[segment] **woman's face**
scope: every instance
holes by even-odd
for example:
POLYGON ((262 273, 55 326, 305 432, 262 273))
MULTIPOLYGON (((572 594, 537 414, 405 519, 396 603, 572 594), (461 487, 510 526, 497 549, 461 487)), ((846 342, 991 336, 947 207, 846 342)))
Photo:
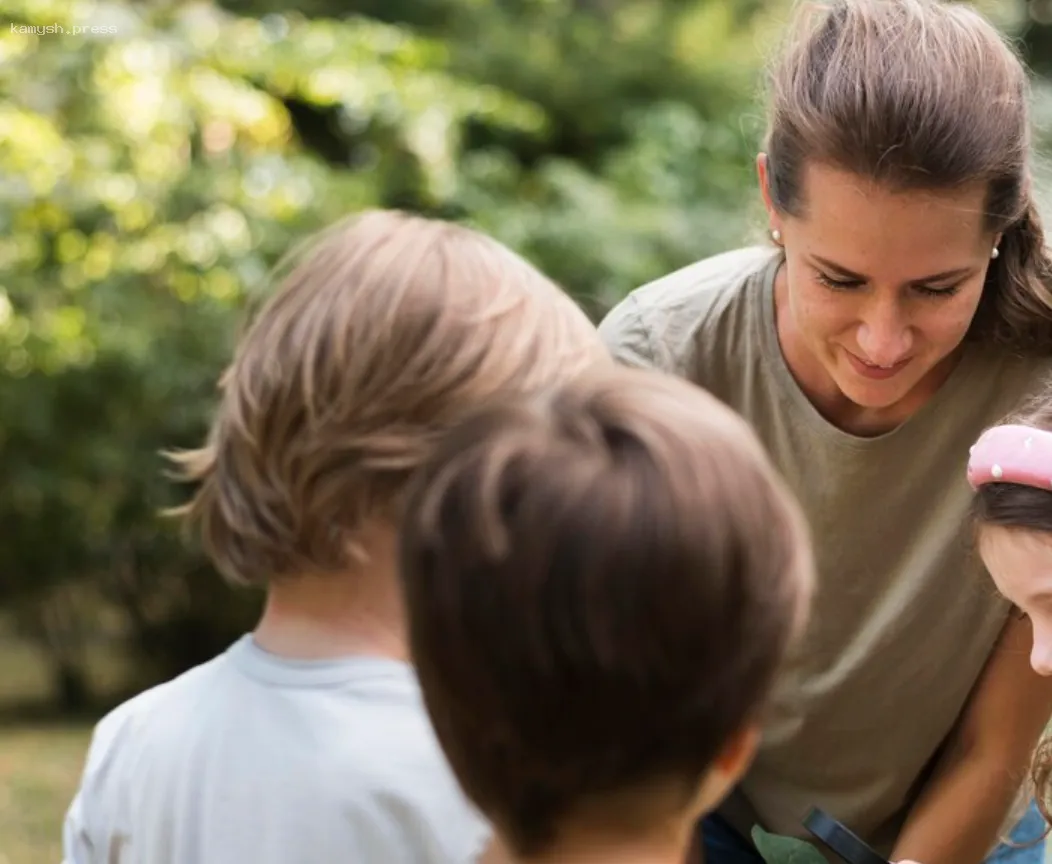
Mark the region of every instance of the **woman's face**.
POLYGON ((1042 532, 990 526, 982 528, 979 546, 981 556, 999 591, 1030 618, 1034 636, 1030 662, 1035 672, 1044 676, 1052 675, 1052 535, 1042 532))
POLYGON ((975 314, 994 247, 1000 238, 983 229, 984 187, 980 184, 946 192, 896 192, 856 175, 817 164, 804 168, 802 212, 798 218, 776 212, 767 195, 766 158, 760 155, 759 171, 772 229, 779 230, 786 255, 784 309, 781 302, 779 332, 791 368, 794 354, 805 359, 794 370, 805 389, 829 390, 831 383, 849 402, 866 409, 891 412, 904 404, 923 404, 941 384, 975 314))

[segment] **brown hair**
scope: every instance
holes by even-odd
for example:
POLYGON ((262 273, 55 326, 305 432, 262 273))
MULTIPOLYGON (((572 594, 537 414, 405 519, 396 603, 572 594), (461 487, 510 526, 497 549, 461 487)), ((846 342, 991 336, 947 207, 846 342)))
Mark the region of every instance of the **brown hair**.
POLYGON ((667 783, 678 807, 687 807, 721 747, 755 715, 794 630, 802 623, 811 584, 810 549, 803 517, 747 423, 700 388, 653 371, 623 369, 563 387, 541 398, 494 407, 453 433, 416 479, 403 526, 401 561, 413 654, 433 726, 464 789, 520 856, 546 849, 581 806, 619 826, 641 824, 640 804, 655 797, 637 793, 644 784, 667 783))
POLYGON ((990 263, 981 304, 969 337, 1003 344, 1018 352, 1049 353, 1052 342, 1052 266, 1031 188, 1028 80, 1024 65, 995 28, 978 13, 962 5, 925 0, 832 0, 801 5, 787 46, 771 69, 768 126, 765 148, 768 158, 769 194, 776 209, 793 216, 803 212, 803 169, 809 160, 861 175, 900 190, 945 190, 976 182, 987 184, 986 221, 990 232, 1003 232, 998 258, 990 263))
POLYGON ((200 484, 194 497, 181 511, 200 527, 203 543, 220 572, 236 582, 254 585, 301 573, 340 572, 361 559, 361 533, 369 520, 393 518, 407 481, 442 431, 495 395, 543 387, 608 358, 592 323, 566 294, 523 259, 493 239, 465 227, 391 211, 370 211, 332 227, 301 253, 281 287, 254 319, 221 381, 222 399, 205 447, 173 456, 184 479, 200 484))
MULTIPOLYGON (((1052 533, 1052 490, 1011 483, 988 483, 979 487, 974 498, 974 513, 978 531, 986 527, 999 527, 1018 530, 1036 531, 1052 533)), ((1052 738, 1047 737, 1039 744, 1032 763, 1031 778, 1038 807, 1047 822, 1052 823, 1052 738)), ((1048 387, 1017 413, 1005 419, 1002 423, 1023 425, 1052 432, 1052 382, 1048 387)))

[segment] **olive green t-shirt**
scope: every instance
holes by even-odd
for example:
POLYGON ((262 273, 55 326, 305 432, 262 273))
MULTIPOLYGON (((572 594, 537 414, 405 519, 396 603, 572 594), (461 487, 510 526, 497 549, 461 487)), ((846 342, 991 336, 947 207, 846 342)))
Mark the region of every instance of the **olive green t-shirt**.
POLYGON ((958 717, 1010 613, 975 555, 968 516, 972 496, 964 474, 969 447, 984 429, 1015 408, 1049 371, 1048 361, 1023 360, 977 347, 969 349, 934 398, 904 425, 880 437, 862 438, 842 431, 823 418, 800 389, 784 361, 776 333, 773 286, 781 255, 770 249, 750 247, 702 261, 632 292, 599 326, 607 346, 623 363, 657 368, 687 378, 714 394, 750 421, 807 513, 815 545, 818 581, 810 628, 777 682, 758 758, 722 812, 747 835, 754 821, 771 831, 802 836, 800 821, 814 805, 829 811, 887 856, 939 750, 958 717))

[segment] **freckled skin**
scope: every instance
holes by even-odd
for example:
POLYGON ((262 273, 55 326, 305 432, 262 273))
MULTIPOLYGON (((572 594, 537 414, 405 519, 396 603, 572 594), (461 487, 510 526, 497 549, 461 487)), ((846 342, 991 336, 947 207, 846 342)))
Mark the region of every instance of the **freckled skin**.
MULTIPOLYGON (((923 406, 949 376, 959 356, 961 344, 978 307, 992 251, 1001 238, 985 229, 982 216, 985 188, 979 183, 941 192, 896 192, 850 173, 812 163, 804 169, 804 210, 796 217, 777 212, 765 194, 772 228, 780 232, 787 260, 774 285, 779 337, 789 368, 818 409, 833 422, 850 431, 854 426, 895 428, 923 406), (894 373, 881 378, 859 372, 865 363, 894 369, 894 373)), ((765 156, 758 160, 762 190, 767 189, 765 156)))

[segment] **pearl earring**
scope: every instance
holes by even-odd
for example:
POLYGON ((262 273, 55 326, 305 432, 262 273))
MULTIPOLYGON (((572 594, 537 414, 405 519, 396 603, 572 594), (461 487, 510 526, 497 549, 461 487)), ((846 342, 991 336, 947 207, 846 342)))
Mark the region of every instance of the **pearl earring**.
POLYGON ((771 239, 776 243, 781 243, 782 237, 781 232, 777 229, 773 229, 770 233, 771 239))
POLYGON ((995 246, 991 253, 991 259, 996 259, 1000 256, 999 248, 995 246))

